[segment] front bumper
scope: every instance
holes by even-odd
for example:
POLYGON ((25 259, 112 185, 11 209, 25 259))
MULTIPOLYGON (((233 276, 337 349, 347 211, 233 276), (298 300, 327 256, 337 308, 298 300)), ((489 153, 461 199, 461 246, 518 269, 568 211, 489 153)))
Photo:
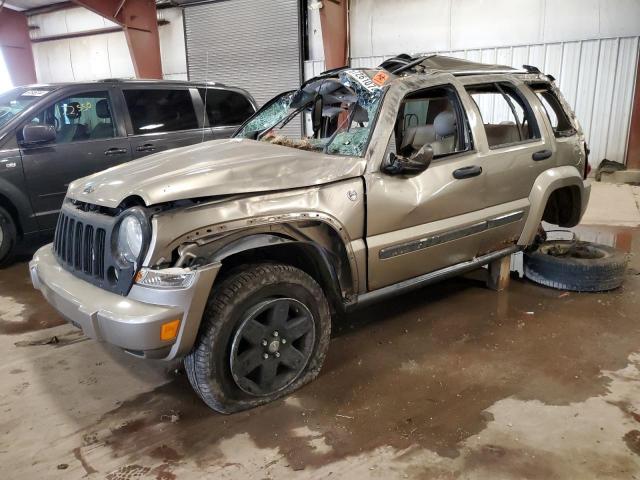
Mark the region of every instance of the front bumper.
POLYGON ((102 289, 76 277, 64 269, 58 262, 50 244, 39 249, 29 265, 31 278, 34 287, 42 292, 49 303, 67 320, 81 329, 89 337, 115 345, 134 355, 149 358, 161 358, 167 360, 182 356, 192 348, 212 285, 221 265, 215 264, 197 270, 196 277, 191 287, 182 289, 160 289, 134 285, 126 297, 102 289), (161 324, 176 319, 181 320, 177 338, 166 341, 160 339, 161 324))

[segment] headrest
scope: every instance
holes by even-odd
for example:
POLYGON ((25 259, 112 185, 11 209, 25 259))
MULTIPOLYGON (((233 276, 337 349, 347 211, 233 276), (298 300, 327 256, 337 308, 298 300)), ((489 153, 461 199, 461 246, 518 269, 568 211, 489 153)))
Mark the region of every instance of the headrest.
POLYGON ((436 116, 434 120, 434 127, 437 138, 447 137, 456 134, 456 118, 454 113, 450 111, 443 111, 436 116))
POLYGON ((111 117, 108 100, 104 99, 100 99, 95 105, 97 118, 98 117, 104 119, 110 119, 111 117))
POLYGON ((66 109, 65 113, 66 117, 72 119, 76 119, 81 117, 80 103, 78 102, 71 102, 66 105, 66 109))

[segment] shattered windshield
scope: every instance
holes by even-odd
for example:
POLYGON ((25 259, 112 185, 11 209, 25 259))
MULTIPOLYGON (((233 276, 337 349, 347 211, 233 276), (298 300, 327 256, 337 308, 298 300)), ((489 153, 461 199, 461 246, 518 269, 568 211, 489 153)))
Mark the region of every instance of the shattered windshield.
POLYGON ((28 89, 24 88, 16 88, 4 93, 0 95, 0 127, 7 123, 13 118, 18 115, 29 106, 36 101, 42 96, 50 92, 50 88, 42 88, 41 87, 28 89))
POLYGON ((259 111, 236 133, 235 137, 242 137, 305 150, 319 151, 330 154, 353 156, 360 156, 364 154, 384 91, 382 87, 390 76, 385 72, 378 72, 371 78, 366 70, 343 70, 333 77, 325 77, 310 81, 299 90, 284 93, 272 100, 259 111), (303 123, 302 133, 295 127, 297 119, 303 123))

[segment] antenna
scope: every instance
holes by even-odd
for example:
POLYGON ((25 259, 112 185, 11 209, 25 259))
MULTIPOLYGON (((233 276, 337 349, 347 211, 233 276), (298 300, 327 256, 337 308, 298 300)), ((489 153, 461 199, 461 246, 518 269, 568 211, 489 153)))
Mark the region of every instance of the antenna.
MULTIPOLYGON (((207 49, 206 53, 205 76, 205 90, 203 102, 203 113, 202 120, 203 118, 202 136, 201 143, 203 143, 205 138, 205 121, 207 118, 207 107, 206 109, 207 103, 208 86, 209 82, 208 80, 209 66, 209 52, 207 49)), ((208 120, 206 123, 208 124, 208 120)), ((211 125, 208 126, 211 127, 211 125)))

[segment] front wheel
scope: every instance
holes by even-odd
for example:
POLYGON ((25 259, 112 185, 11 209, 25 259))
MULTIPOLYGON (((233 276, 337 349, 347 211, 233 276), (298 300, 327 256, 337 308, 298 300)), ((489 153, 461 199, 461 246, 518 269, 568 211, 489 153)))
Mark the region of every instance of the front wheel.
POLYGON ((16 231, 16 227, 12 217, 4 208, 0 207, 0 267, 8 265, 11 261, 15 248, 17 236, 16 231))
POLYGON ((285 264, 265 263, 244 266, 232 273, 219 285, 215 287, 206 307, 196 345, 185 359, 185 370, 194 389, 209 407, 223 413, 230 413, 258 406, 290 393, 312 380, 318 375, 328 348, 331 326, 329 305, 320 286, 311 276, 296 268, 285 264))

